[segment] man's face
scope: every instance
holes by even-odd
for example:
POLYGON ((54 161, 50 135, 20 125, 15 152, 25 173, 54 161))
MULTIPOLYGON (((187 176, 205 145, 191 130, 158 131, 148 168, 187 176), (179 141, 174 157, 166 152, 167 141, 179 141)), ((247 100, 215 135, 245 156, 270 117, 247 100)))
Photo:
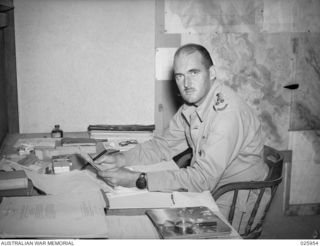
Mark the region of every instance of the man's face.
POLYGON ((199 106, 204 100, 210 89, 212 85, 212 81, 211 80, 213 75, 211 74, 210 69, 206 68, 202 62, 202 57, 200 53, 196 51, 190 54, 182 53, 175 58, 174 65, 174 73, 176 82, 180 92, 182 96, 186 103, 193 104, 199 106))

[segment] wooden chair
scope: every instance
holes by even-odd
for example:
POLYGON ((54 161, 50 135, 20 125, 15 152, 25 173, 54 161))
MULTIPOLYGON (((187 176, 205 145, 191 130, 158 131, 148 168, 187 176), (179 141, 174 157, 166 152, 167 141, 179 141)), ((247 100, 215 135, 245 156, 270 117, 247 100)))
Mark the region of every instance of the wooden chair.
POLYGON ((193 149, 189 148, 174 157, 173 158, 173 159, 179 168, 184 168, 190 165, 192 157, 192 150, 193 149))
MULTIPOLYGON (((219 197, 227 192, 233 191, 233 197, 231 206, 227 220, 228 220, 231 225, 235 216, 236 206, 238 194, 240 190, 258 190, 258 195, 253 207, 248 221, 245 227, 245 232, 240 235, 244 238, 252 239, 260 237, 262 230, 262 226, 266 215, 268 211, 278 186, 282 182, 282 178, 283 156, 279 151, 268 146, 264 146, 264 160, 269 168, 269 172, 267 178, 263 181, 237 182, 227 184, 220 187, 216 190, 212 192, 212 196, 217 201, 219 197), (271 190, 271 195, 264 209, 263 215, 257 224, 253 227, 254 222, 263 196, 267 188, 271 190)), ((250 211, 245 211, 248 213, 250 211)))
MULTIPOLYGON (((240 234, 243 238, 251 239, 260 237, 262 230, 262 226, 266 215, 268 211, 278 186, 282 182, 282 178, 283 156, 280 152, 275 149, 268 146, 264 146, 264 155, 263 155, 265 163, 268 165, 269 169, 268 177, 263 181, 237 182, 226 184, 211 192, 212 196, 216 201, 222 195, 228 192, 233 191, 233 195, 231 207, 229 212, 228 219, 229 223, 232 224, 235 217, 237 202, 238 195, 240 190, 246 190, 250 191, 254 190, 258 191, 258 195, 253 207, 251 211, 246 211, 247 213, 251 213, 249 219, 246 224, 244 233, 240 234), (258 223, 253 227, 255 220, 261 201, 266 189, 270 189, 271 193, 270 197, 264 209, 263 214, 258 223)), ((176 162, 179 167, 183 167, 187 166, 190 162, 190 151, 185 151, 183 156, 179 155, 179 159, 176 158, 176 162)))

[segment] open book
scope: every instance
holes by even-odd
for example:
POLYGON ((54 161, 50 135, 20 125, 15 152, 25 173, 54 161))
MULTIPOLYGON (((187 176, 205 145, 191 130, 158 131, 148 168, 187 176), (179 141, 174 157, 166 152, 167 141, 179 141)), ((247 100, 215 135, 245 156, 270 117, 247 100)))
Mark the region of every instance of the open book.
POLYGON ((168 239, 183 239, 192 238, 196 239, 201 238, 217 238, 222 237, 231 233, 232 229, 224 222, 212 211, 208 208, 203 206, 198 207, 170 208, 150 209, 146 211, 146 214, 151 220, 155 226, 161 238, 168 239))

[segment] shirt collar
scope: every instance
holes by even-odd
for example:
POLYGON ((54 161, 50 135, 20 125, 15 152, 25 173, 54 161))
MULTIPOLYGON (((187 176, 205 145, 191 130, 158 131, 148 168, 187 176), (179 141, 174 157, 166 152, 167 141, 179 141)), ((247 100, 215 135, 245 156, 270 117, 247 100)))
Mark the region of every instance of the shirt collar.
POLYGON ((190 126, 190 116, 195 113, 198 117, 201 122, 205 121, 204 120, 207 116, 209 112, 207 111, 212 110, 216 111, 215 110, 214 106, 216 102, 216 97, 213 96, 221 91, 221 83, 217 81, 215 81, 210 89, 210 90, 202 104, 197 107, 193 105, 189 105, 185 104, 182 106, 182 110, 181 112, 185 119, 188 123, 190 126))

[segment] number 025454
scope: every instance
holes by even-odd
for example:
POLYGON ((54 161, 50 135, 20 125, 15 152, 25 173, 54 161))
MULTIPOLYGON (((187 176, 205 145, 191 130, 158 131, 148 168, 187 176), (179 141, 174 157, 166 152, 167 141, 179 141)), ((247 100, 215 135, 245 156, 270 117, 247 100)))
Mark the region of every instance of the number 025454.
POLYGON ((305 246, 319 246, 319 241, 317 240, 303 240, 305 241, 300 241, 300 245, 305 246))

